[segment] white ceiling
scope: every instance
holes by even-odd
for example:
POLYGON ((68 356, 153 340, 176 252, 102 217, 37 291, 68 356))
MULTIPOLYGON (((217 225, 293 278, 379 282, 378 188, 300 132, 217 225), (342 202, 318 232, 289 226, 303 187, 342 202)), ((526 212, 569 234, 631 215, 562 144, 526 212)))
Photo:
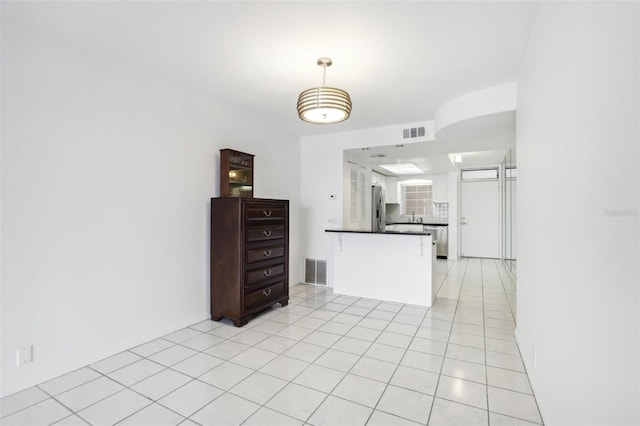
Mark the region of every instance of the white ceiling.
MULTIPOLYGON (((515 80, 536 11, 536 2, 448 1, 304 2, 194 1, 3 1, 1 5, 3 17, 24 23, 75 45, 132 65, 157 78, 171 82, 220 102, 266 117, 279 127, 299 136, 432 120, 435 109, 444 102, 472 91, 515 80), (332 125, 314 125, 302 122, 297 116, 295 106, 300 91, 321 84, 322 74, 315 61, 319 56, 330 56, 335 64, 327 72, 327 84, 347 90, 353 99, 353 112, 348 122, 332 125)), ((441 139, 457 137, 453 128, 449 136, 442 131, 441 139)))

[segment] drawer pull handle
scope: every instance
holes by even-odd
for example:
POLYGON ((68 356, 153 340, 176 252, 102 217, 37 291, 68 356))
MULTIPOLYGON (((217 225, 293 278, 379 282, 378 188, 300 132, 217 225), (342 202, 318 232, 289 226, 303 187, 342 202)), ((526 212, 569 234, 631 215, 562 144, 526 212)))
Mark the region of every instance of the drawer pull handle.
POLYGON ((271 230, 264 230, 263 233, 264 236, 267 237, 271 236, 272 232, 271 230))
POLYGON ((272 212, 273 211, 268 210, 270 211, 263 210, 263 212, 264 216, 269 217, 271 216, 272 212))
POLYGON ((265 290, 261 293, 263 293, 263 295, 268 296, 271 294, 272 289, 269 289, 265 290))
POLYGON ((263 271, 263 275, 268 277, 269 276, 271 275, 272 270, 270 269, 268 270, 263 271))
POLYGON ((272 251, 270 250, 265 250, 264 249, 263 254, 265 257, 269 257, 271 255, 272 251))

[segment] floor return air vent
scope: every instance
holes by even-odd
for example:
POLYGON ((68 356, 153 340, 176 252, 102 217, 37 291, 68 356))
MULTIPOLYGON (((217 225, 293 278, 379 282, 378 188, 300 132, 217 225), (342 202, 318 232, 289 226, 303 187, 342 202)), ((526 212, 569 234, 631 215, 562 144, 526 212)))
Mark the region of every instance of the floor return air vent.
POLYGON ((327 260, 309 259, 305 259, 305 283, 312 284, 327 285, 327 260))

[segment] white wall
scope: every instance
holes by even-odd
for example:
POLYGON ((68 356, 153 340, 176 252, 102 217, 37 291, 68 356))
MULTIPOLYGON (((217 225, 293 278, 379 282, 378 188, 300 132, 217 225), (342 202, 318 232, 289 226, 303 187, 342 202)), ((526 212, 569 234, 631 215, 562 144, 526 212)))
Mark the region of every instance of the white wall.
MULTIPOLYGON (((326 235, 325 229, 342 227, 343 209, 343 150, 348 149, 389 145, 395 143, 402 143, 402 129, 408 127, 425 126, 426 134, 424 138, 415 141, 433 140, 433 122, 400 125, 305 137, 301 139, 301 212, 306 245, 303 249, 304 257, 316 259, 329 259, 332 248, 330 236, 326 235), (336 194, 336 199, 330 199, 330 194, 336 194)), ((328 269, 332 268, 329 262, 328 269)))
POLYGON ((508 83, 471 92, 450 100, 442 104, 436 111, 434 115, 435 129, 436 135, 443 129, 452 124, 463 121, 468 119, 502 112, 515 110, 517 102, 517 89, 515 81, 508 83))
POLYGON ((453 171, 448 174, 448 187, 449 213, 449 217, 448 221, 449 225, 447 228, 448 232, 448 260, 457 260, 458 256, 458 247, 459 235, 458 231, 459 227, 459 216, 458 212, 459 200, 459 181, 460 171, 453 171))
MULTIPOLYGON (((407 143, 402 137, 402 129, 425 125, 425 137, 411 140, 415 142, 436 141, 436 132, 460 121, 501 112, 514 110, 516 106, 516 86, 513 82, 472 92, 446 102, 437 109, 434 119, 419 123, 407 123, 391 126, 303 137, 301 141, 301 211, 305 245, 302 249, 305 257, 316 259, 328 259, 329 276, 331 276, 331 240, 324 231, 328 228, 342 228, 343 204, 343 150, 348 149, 407 143), (330 194, 337 194, 336 199, 330 199, 330 194)), ((457 208, 452 208, 453 200, 457 200, 458 194, 457 178, 450 176, 448 181, 450 205, 450 222, 457 217, 457 208)), ((457 226, 449 229, 449 237, 450 244, 449 255, 453 260, 457 255, 458 235, 457 226)))
POLYGON ((299 141, 279 133, 257 119, 226 108, 98 54, 75 49, 3 19, 2 26, 2 284, 1 319, 2 395, 6 395, 209 317, 209 198, 218 195, 218 149, 233 148, 256 154, 256 197, 291 198, 291 282, 297 283, 301 276, 299 253, 299 141), (14 362, 17 347, 33 344, 36 361, 18 368, 14 362), (258 138, 244 132, 249 121, 258 138))
POLYGON ((518 89, 519 96, 517 131, 518 169, 518 308, 517 337, 546 425, 640 425, 639 400, 639 243, 638 203, 639 195, 639 131, 638 2, 541 2, 523 64, 518 89))

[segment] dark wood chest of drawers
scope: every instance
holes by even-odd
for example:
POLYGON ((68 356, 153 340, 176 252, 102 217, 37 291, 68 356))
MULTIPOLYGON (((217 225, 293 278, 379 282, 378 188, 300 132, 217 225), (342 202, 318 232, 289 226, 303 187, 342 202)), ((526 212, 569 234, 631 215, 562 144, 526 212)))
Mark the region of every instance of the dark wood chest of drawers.
POLYGON ((289 256, 289 200, 283 200, 231 197, 211 198, 211 316, 213 320, 219 320, 224 316, 232 320, 235 326, 244 326, 254 314, 276 303, 286 306, 289 298, 288 268, 289 256))

